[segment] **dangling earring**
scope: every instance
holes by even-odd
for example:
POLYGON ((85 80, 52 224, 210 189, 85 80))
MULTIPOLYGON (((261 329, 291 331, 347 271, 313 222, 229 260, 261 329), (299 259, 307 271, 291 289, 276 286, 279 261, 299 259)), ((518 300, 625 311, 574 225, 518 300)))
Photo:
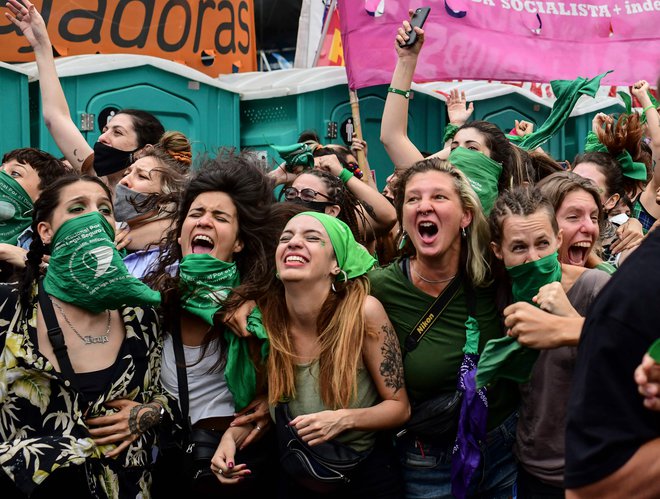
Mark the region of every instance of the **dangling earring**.
POLYGON ((280 280, 280 276, 279 272, 276 272, 275 275, 276 279, 280 280))
POLYGON ((401 239, 398 246, 398 250, 401 251, 404 247, 406 244, 408 236, 407 232, 404 230, 402 233, 401 239))
POLYGON ((466 230, 464 226, 461 230, 461 234, 463 238, 466 238, 467 236, 466 230))
POLYGON ((335 284, 333 281, 331 284, 331 288, 332 292, 337 293, 337 288, 336 290, 335 284))

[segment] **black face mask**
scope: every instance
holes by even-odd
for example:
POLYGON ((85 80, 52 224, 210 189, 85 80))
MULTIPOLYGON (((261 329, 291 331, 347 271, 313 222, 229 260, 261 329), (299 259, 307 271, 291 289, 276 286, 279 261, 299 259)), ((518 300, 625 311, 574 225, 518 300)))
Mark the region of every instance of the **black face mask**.
POLYGON ((327 206, 332 206, 336 204, 336 203, 317 201, 304 201, 299 198, 301 197, 297 197, 290 201, 291 202, 303 206, 309 209, 309 210, 321 213, 324 213, 327 206))
POLYGON ((119 222, 128 221, 143 215, 144 213, 141 209, 141 205, 151 196, 150 194, 140 193, 136 191, 132 190, 120 183, 115 187, 114 204, 114 219, 119 222))
POLYGON ((93 166, 96 173, 99 177, 106 176, 126 169, 134 160, 133 155, 139 148, 132 151, 123 151, 106 145, 97 141, 94 146, 94 161, 93 166))

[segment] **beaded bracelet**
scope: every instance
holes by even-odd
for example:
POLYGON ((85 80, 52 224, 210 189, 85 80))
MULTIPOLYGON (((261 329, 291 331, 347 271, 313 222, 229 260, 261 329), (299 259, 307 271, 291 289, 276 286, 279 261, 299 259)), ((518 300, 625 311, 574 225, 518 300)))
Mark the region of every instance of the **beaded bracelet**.
POLYGON ((344 184, 348 182, 350 179, 354 177, 353 173, 352 173, 347 169, 345 168, 344 167, 338 177, 344 184))
POLYGON ((409 99, 410 94, 410 90, 405 91, 400 89, 395 88, 390 86, 387 90, 388 92, 397 94, 402 96, 407 99, 409 99))
POLYGON ((643 109, 642 114, 643 114, 647 113, 645 112, 651 109, 656 109, 654 105, 652 104, 650 104, 643 109))

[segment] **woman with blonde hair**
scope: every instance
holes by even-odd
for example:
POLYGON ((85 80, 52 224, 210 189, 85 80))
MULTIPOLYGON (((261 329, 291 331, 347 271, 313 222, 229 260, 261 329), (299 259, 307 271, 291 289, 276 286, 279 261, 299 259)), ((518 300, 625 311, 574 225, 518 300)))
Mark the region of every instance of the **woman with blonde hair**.
MULTIPOLYGON (((294 438, 307 454, 327 444, 342 445, 346 452, 359 455, 359 462, 336 487, 331 497, 401 497, 401 484, 390 442, 379 431, 395 428, 407 420, 409 413, 408 399, 404 388, 399 346, 393 329, 381 304, 369 294, 369 282, 365 274, 376 263, 365 248, 358 244, 347 225, 332 216, 315 212, 304 212, 290 219, 280 238, 276 251, 277 272, 267 293, 257 301, 270 342, 268 362, 268 399, 276 424, 283 470, 280 497, 309 497, 310 493, 321 490, 324 483, 291 468, 288 446, 294 438), (287 428, 296 434, 286 437, 287 428)), ((240 437, 238 428, 233 435, 227 432, 213 460, 222 481, 233 483, 249 472, 243 464, 233 465, 234 440, 240 437)))
MULTIPOLYGON (((462 172, 448 163, 437 159, 426 159, 415 164, 400 174, 395 195, 395 206, 403 238, 401 245, 403 255, 388 266, 371 272, 372 294, 384 304, 403 348, 405 381, 412 404, 411 423, 400 432, 397 447, 402 460, 406 497, 501 497, 511 493, 516 476, 516 467, 511 448, 515 438, 517 396, 515 388, 494 384, 486 390, 475 391, 474 376, 479 355, 488 339, 503 337, 488 260, 488 229, 480 201, 462 172), (437 402, 448 396, 452 401, 453 412, 431 410, 429 427, 416 423, 437 402), (435 431, 439 420, 448 421, 446 432, 435 431), (458 399, 451 399, 459 391, 458 399)), ((488 189, 495 190, 495 181, 488 189)))

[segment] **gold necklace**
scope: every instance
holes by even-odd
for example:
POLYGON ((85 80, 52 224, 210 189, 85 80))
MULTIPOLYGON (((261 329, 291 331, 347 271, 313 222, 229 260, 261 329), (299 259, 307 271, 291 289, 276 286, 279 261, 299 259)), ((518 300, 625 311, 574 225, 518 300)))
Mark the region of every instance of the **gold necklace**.
POLYGON ((453 279, 456 275, 456 274, 453 275, 447 278, 442 279, 438 280, 431 280, 424 277, 417 271, 414 268, 412 264, 412 259, 411 262, 410 267, 415 274, 422 280, 425 282, 432 284, 441 283, 447 282, 453 279))
POLYGON ((52 304, 57 308, 64 319, 68 325, 77 336, 82 340, 84 344, 89 345, 94 344, 109 343, 109 335, 111 323, 111 314, 109 310, 107 310, 107 322, 105 334, 96 336, 87 335, 83 337, 75 328, 71 322, 66 315, 62 307, 57 303, 51 300, 52 304))

